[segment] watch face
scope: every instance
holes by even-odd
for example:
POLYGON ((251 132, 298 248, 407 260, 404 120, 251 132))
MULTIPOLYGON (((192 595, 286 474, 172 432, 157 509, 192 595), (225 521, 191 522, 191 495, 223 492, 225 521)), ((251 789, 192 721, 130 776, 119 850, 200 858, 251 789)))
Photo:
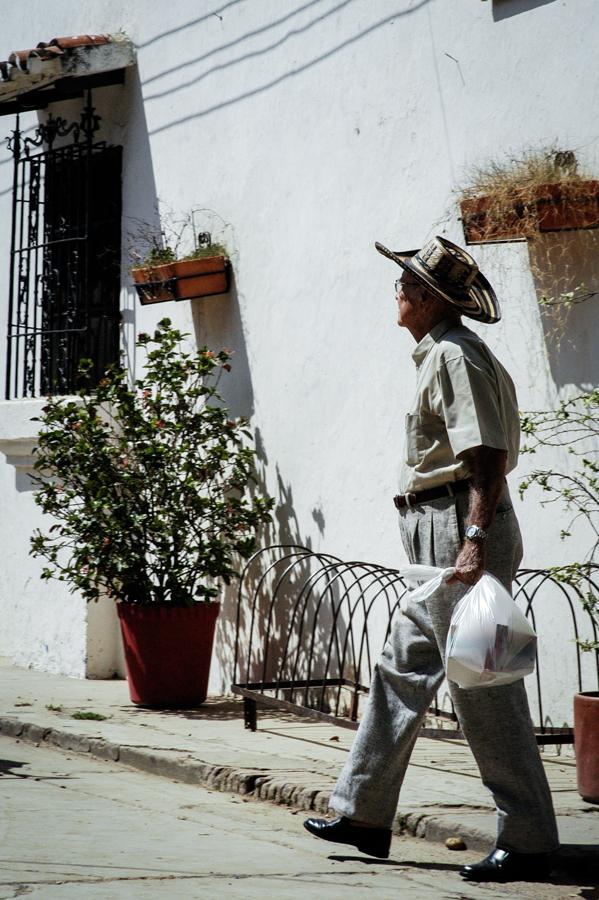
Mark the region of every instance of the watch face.
POLYGON ((486 532, 482 529, 477 526, 471 525, 466 528, 465 532, 465 536, 470 539, 484 539, 486 536, 486 532))

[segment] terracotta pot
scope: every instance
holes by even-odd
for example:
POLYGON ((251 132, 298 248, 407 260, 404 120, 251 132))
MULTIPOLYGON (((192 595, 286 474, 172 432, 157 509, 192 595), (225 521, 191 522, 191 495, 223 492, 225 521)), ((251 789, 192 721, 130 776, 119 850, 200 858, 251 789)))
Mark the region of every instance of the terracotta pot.
POLYGON ((183 260, 150 267, 138 267, 131 270, 142 305, 175 300, 183 300, 224 293, 229 290, 229 261, 224 255, 196 259, 183 260))
POLYGON ((223 255, 199 259, 182 260, 174 263, 174 272, 176 279, 176 296, 178 300, 194 298, 228 292, 228 276, 227 259, 223 255))
POLYGON ((166 263, 149 267, 138 267, 131 270, 141 304, 148 305, 154 303, 176 300, 174 277, 174 263, 166 263))
POLYGON ((475 198, 461 200, 460 206, 464 232, 467 244, 478 243, 488 243, 504 241, 525 240, 529 237, 533 229, 535 213, 529 205, 515 202, 513 206, 507 205, 501 208, 501 216, 500 221, 493 221, 493 217, 488 214, 492 204, 490 198, 484 196, 475 198))
POLYGON ((599 226, 599 181, 587 181, 585 182, 567 182, 560 184, 548 184, 539 186, 537 204, 539 231, 546 232, 563 230, 593 228, 599 226))
POLYGON ((574 734, 578 790, 583 799, 588 802, 599 803, 599 692, 584 692, 574 695, 574 734))
POLYGON ((193 708, 199 706, 206 698, 215 627, 220 606, 219 602, 198 602, 188 607, 179 607, 161 603, 142 605, 118 602, 117 607, 122 632, 131 702, 138 705, 162 708, 193 708))
POLYGON ((461 200, 460 207, 465 237, 468 244, 523 240, 532 237, 535 233, 599 227, 599 181, 590 180, 582 182, 565 182, 539 185, 534 198, 520 203, 516 196, 512 204, 508 200, 490 215, 491 199, 485 196, 461 200))

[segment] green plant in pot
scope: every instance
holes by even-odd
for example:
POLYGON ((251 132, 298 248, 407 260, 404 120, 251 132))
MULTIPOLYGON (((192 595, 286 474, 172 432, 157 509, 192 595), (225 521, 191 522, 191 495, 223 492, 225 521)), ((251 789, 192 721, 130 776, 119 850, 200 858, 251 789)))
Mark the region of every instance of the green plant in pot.
MULTIPOLYGON (((584 520, 595 539, 584 560, 567 565, 555 566, 549 570, 555 580, 571 586, 588 618, 593 638, 576 638, 582 651, 599 654, 599 595, 597 589, 599 566, 596 561, 599 550, 599 461, 596 442, 599 437, 599 389, 594 389, 561 402, 556 410, 522 413, 522 429, 528 440, 525 452, 534 453, 541 447, 566 448, 575 465, 564 470, 559 466, 534 470, 520 485, 521 495, 533 485, 540 487, 547 495, 546 503, 562 500, 571 513, 571 520, 562 525, 561 538, 570 537, 573 522, 579 519, 584 520)), ((582 797, 590 802, 599 803, 599 691, 580 691, 574 695, 574 728, 578 789, 582 797)))
POLYGON ((151 236, 149 249, 143 257, 136 250, 134 256, 139 259, 131 270, 140 301, 144 305, 175 300, 184 300, 225 293, 229 290, 231 268, 227 250, 222 242, 213 243, 211 233, 206 231, 196 232, 191 226, 191 220, 185 220, 172 244, 162 242, 162 237, 151 236), (190 231, 193 235, 193 247, 187 254, 180 250, 181 241, 190 231))
MULTIPOLYGON (((41 577, 63 580, 91 602, 106 594, 116 601, 123 635, 131 698, 142 705, 181 707, 198 705, 205 699, 220 585, 236 576, 236 561, 252 554, 260 525, 269 521, 273 500, 252 492, 254 452, 247 420, 230 418, 218 390, 219 379, 230 370, 231 351, 212 352, 206 348, 191 352, 181 349, 184 336, 163 318, 153 336, 140 333, 136 345, 147 352, 144 375, 130 385, 125 368, 114 366, 92 391, 81 390, 77 398, 50 398, 43 411, 36 457, 37 504, 55 520, 45 534, 38 529, 32 537, 31 552, 49 561, 41 577)), ((84 362, 82 378, 92 365, 84 362)))

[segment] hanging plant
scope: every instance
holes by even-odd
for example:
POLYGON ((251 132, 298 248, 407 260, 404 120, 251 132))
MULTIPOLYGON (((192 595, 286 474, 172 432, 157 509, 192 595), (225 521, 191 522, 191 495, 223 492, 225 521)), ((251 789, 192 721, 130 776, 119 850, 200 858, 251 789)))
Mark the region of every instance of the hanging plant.
POLYGON ((166 301, 190 299, 225 293, 229 291, 230 265, 226 248, 221 244, 212 244, 210 233, 202 233, 199 237, 204 240, 190 253, 178 260, 170 246, 153 248, 141 265, 132 268, 132 274, 141 304, 146 305, 166 301))
POLYGON ((163 302, 185 300, 227 293, 230 286, 231 265, 226 245, 222 240, 213 242, 211 230, 199 230, 196 215, 203 223, 208 212, 212 220, 215 214, 208 210, 193 210, 182 220, 171 222, 166 221, 160 232, 144 224, 133 237, 135 245, 131 251, 133 263, 131 272, 141 304, 146 305, 163 302))
POLYGON ((460 207, 465 236, 467 244, 527 240, 545 232, 599 227, 599 181, 587 178, 578 171, 578 163, 573 152, 551 148, 501 162, 493 162, 486 167, 475 170, 470 184, 461 190, 460 207))

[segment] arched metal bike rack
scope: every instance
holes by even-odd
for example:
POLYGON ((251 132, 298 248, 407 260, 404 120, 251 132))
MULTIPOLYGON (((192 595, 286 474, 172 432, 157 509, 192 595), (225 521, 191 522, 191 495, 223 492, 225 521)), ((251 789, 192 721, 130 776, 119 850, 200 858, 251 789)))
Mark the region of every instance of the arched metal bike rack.
MULTIPOLYGON (((361 703, 368 693, 373 666, 391 630, 407 587, 397 570, 360 561, 345 562, 335 556, 296 545, 279 544, 259 549, 247 562, 241 575, 237 603, 233 692, 244 698, 245 727, 256 730, 258 705, 274 707, 352 729, 357 729, 361 703)), ((577 690, 584 690, 580 647, 576 642, 581 633, 581 616, 589 616, 593 638, 597 639, 597 628, 583 601, 585 594, 598 595, 597 567, 590 568, 576 585, 560 581, 551 570, 522 569, 517 574, 514 596, 536 629, 535 602, 552 587, 566 604, 576 654, 577 690)), ((541 667, 537 658, 536 689, 538 720, 535 724, 538 744, 573 742, 572 728, 548 726, 543 703, 541 667)), ((462 737, 451 702, 448 709, 441 708, 436 696, 428 716, 443 721, 445 728, 422 727, 421 735, 432 737, 462 737)), ((594 675, 599 690, 599 652, 594 651, 594 675)))

